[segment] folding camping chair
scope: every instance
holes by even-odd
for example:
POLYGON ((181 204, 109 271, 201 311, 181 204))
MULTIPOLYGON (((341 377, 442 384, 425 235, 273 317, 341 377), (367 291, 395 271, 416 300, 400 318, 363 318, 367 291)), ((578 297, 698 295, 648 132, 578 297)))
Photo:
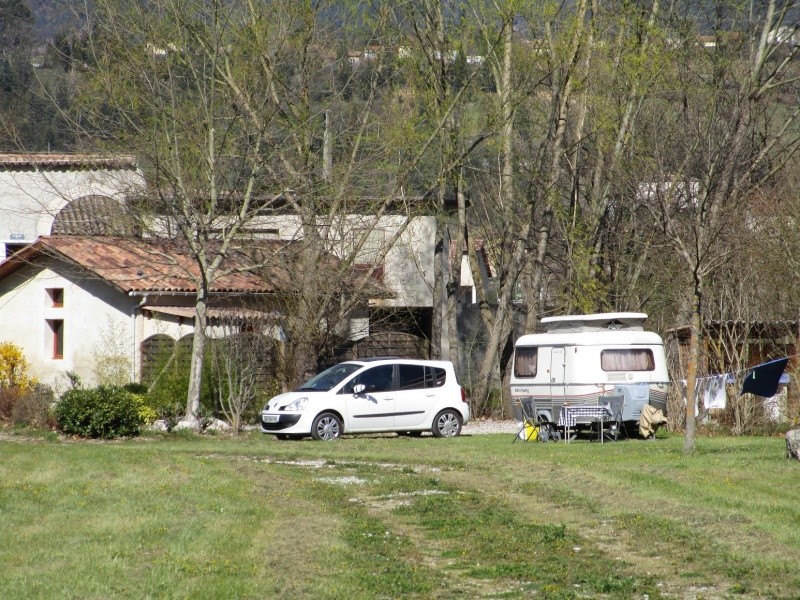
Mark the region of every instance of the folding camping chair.
POLYGON ((520 428, 515 435, 513 442, 519 440, 526 441, 539 441, 539 428, 535 405, 532 399, 528 398, 523 398, 520 403, 521 408, 522 420, 520 428))
POLYGON ((518 440, 529 441, 556 441, 560 439, 560 432, 556 429, 556 425, 548 419, 546 413, 539 410, 535 400, 529 398, 521 399, 522 420, 521 427, 515 435, 514 442, 518 440))
POLYGON ((561 438, 561 434, 556 423, 548 418, 547 413, 541 411, 537 413, 537 417, 539 425, 539 437, 541 441, 559 441, 561 438))
POLYGON ((606 436, 610 439, 616 441, 627 437, 627 433, 623 421, 624 399, 624 395, 612 395, 605 398, 607 404, 611 413, 609 430, 606 436))

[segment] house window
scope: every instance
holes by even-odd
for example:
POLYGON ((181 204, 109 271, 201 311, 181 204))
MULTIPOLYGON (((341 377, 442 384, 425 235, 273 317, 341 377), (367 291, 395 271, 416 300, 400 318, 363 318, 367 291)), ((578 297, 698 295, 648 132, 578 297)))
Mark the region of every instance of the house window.
POLYGON ((60 319, 55 320, 47 320, 48 332, 47 330, 48 337, 46 346, 46 350, 52 359, 63 359, 64 353, 64 321, 60 319))
POLYGON ((64 288, 51 288, 47 289, 47 293, 50 306, 56 308, 60 308, 64 306, 64 288))
POLYGON ((615 349, 601 351, 601 367, 603 371, 651 371, 655 370, 655 363, 652 350, 648 349, 615 349))
POLYGON ((353 275, 360 276, 372 270, 372 279, 381 283, 384 281, 384 268, 383 259, 386 243, 386 230, 377 228, 371 229, 355 228, 350 232, 349 241, 350 246, 348 250, 351 254, 350 258, 353 262, 353 275))
POLYGON ((522 346, 517 348, 516 347, 514 365, 514 376, 519 377, 534 378, 537 373, 538 347, 526 347, 522 346))
POLYGON ((25 243, 5 243, 5 258, 10 258, 14 254, 18 252, 24 248, 29 244, 25 243))

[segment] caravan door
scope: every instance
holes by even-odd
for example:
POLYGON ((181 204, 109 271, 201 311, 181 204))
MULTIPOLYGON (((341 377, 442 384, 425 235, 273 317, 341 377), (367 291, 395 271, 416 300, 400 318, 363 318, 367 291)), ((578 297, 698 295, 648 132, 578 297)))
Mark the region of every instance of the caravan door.
POLYGON ((550 394, 553 399, 557 399, 563 402, 565 391, 566 362, 565 355, 565 347, 552 347, 550 366, 550 394))

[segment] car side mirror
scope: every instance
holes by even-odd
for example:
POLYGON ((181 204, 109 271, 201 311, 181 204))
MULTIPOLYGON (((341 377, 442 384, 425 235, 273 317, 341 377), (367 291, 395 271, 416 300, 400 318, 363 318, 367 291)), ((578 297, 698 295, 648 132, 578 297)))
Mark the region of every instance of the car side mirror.
POLYGON ((358 395, 362 394, 366 390, 366 386, 363 384, 356 384, 353 389, 353 393, 354 395, 358 395))

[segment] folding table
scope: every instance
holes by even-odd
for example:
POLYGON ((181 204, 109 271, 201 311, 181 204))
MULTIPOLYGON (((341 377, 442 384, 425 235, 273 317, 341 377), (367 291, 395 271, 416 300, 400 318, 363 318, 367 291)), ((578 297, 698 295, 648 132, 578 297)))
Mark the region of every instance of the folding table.
POLYGON ((579 423, 599 423, 599 438, 602 444, 603 440, 604 421, 612 416, 611 412, 608 407, 599 405, 566 405, 561 408, 558 425, 565 428, 565 444, 572 440, 571 430, 579 423))

